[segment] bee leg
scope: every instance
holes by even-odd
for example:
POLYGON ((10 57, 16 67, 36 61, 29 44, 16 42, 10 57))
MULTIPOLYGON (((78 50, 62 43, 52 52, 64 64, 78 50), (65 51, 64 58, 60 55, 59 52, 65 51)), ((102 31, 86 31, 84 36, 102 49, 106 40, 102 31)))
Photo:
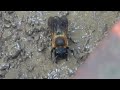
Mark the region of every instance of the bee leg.
POLYGON ((58 56, 55 56, 54 61, 57 65, 58 64, 57 57, 58 56))
POLYGON ((51 56, 53 63, 56 63, 57 65, 57 57, 58 57, 55 52, 55 49, 52 49, 51 52, 51 56))
POLYGON ((69 41, 73 44, 77 44, 77 42, 75 42, 72 38, 72 36, 71 38, 69 34, 68 33, 68 37, 67 37, 69 41))
POLYGON ((67 49, 66 57, 66 61, 68 61, 68 51, 67 49))
POLYGON ((76 58, 73 50, 68 47, 66 48, 73 54, 74 58, 76 58))
POLYGON ((68 55, 66 58, 66 61, 68 61, 68 55))
POLYGON ((51 52, 51 60, 53 59, 52 56, 53 58, 53 53, 54 49, 52 49, 51 52))
POLYGON ((74 57, 76 58, 73 50, 70 50, 74 57))

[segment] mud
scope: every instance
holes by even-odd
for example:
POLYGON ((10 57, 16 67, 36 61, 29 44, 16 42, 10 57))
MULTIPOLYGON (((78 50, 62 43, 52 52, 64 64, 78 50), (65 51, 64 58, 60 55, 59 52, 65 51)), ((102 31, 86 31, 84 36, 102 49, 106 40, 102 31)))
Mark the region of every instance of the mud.
POLYGON ((69 42, 69 46, 73 49, 74 49, 77 59, 74 58, 72 54, 69 55, 69 59, 68 61, 62 60, 58 62, 58 64, 53 63, 50 59, 50 52, 51 48, 50 39, 50 34, 48 29, 47 28, 47 21, 50 16, 60 16, 65 15, 68 11, 1 11, 0 14, 0 79, 44 79, 42 78, 51 79, 67 79, 73 75, 77 69, 85 60, 89 54, 93 51, 96 46, 105 36, 115 22, 116 21, 120 19, 120 15, 118 11, 69 11, 69 16, 68 14, 69 26, 69 36, 72 38, 73 42, 69 42))

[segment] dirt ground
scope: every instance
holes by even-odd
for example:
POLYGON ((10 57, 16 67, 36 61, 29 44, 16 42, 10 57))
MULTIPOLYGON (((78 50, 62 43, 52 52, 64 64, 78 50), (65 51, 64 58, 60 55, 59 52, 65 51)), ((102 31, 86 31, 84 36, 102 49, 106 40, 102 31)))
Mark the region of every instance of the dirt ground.
POLYGON ((61 60, 57 64, 53 63, 50 59, 50 52, 51 48, 49 32, 48 34, 47 29, 47 21, 50 16, 60 16, 65 15, 68 11, 1 11, 0 14, 0 79, 45 79, 43 78, 50 79, 70 79, 68 78, 75 74, 74 73, 77 69, 84 61, 87 57, 93 50, 99 42, 99 41, 103 39, 107 33, 107 32, 115 22, 116 21, 120 19, 120 13, 117 11, 69 11, 69 16, 68 14, 69 26, 69 35, 73 40, 77 44, 69 43, 70 48, 74 49, 76 57, 80 58, 79 59, 75 59, 70 53, 69 57, 69 61, 61 60))

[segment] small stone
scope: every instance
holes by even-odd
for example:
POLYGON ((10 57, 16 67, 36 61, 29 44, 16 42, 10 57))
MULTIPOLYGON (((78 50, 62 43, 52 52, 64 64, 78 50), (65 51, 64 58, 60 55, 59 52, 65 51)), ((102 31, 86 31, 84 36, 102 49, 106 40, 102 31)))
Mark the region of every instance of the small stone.
POLYGON ((6 70, 8 70, 10 68, 10 64, 6 63, 8 64, 4 63, 0 65, 0 69, 1 71, 6 70))
POLYGON ((34 36, 36 37, 34 38, 36 42, 39 38, 39 35, 36 35, 38 36, 34 36))
POLYGON ((68 75, 71 76, 74 74, 73 70, 69 69, 68 70, 68 75))
POLYGON ((15 28, 17 27, 16 23, 12 22, 11 25, 14 29, 15 28))

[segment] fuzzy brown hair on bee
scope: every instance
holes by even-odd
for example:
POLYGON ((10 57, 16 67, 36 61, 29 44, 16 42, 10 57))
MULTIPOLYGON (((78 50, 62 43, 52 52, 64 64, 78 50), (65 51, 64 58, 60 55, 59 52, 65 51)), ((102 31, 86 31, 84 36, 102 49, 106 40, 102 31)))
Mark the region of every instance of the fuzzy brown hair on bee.
POLYGON ((68 20, 66 16, 65 15, 61 17, 56 16, 52 17, 49 17, 48 22, 48 28, 50 29, 51 35, 51 48, 52 46, 51 53, 51 58, 53 61, 53 62, 57 63, 58 61, 58 60, 62 59, 66 59, 66 61, 68 60, 67 56, 68 58, 68 51, 71 51, 73 54, 73 50, 70 50, 68 46, 68 38, 67 34, 68 30, 68 20))

